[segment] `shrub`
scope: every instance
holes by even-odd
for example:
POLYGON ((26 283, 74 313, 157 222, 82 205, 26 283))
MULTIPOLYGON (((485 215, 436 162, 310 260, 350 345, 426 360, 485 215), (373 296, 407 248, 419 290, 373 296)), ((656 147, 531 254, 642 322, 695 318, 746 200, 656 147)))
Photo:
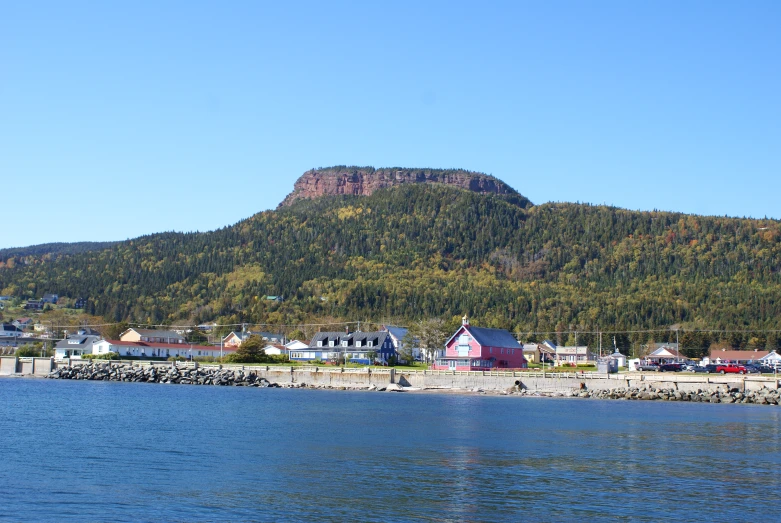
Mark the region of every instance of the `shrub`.
POLYGON ((119 354, 114 352, 107 352, 109 353, 97 354, 86 354, 82 355, 82 359, 97 360, 119 360, 120 358, 119 354))

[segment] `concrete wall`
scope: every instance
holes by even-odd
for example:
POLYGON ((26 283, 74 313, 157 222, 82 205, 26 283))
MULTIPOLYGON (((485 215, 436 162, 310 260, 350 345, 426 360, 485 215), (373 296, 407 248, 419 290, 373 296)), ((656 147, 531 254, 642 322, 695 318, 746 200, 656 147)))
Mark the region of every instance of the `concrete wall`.
POLYGON ((0 357, 0 375, 8 375, 16 373, 18 364, 18 358, 14 357, 0 357))

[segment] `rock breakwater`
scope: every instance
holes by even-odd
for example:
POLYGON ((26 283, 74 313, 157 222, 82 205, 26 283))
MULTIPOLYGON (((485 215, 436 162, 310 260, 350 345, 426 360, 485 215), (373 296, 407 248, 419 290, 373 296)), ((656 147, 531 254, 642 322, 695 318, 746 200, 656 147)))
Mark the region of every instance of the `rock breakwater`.
POLYGON ((47 378, 56 379, 87 380, 129 382, 168 383, 175 384, 261 387, 278 387, 278 385, 258 376, 255 372, 249 371, 214 368, 187 368, 151 366, 133 366, 126 364, 93 363, 88 365, 70 366, 61 368, 49 374, 47 378))
POLYGON ((516 388, 516 392, 522 395, 533 396, 548 396, 627 400, 647 400, 716 403, 723 403, 730 404, 734 403, 766 405, 781 405, 781 392, 776 389, 763 388, 758 390, 742 391, 737 388, 724 385, 718 389, 708 391, 700 389, 689 392, 669 388, 643 387, 615 388, 604 390, 590 391, 585 388, 575 389, 571 391, 547 393, 516 388))

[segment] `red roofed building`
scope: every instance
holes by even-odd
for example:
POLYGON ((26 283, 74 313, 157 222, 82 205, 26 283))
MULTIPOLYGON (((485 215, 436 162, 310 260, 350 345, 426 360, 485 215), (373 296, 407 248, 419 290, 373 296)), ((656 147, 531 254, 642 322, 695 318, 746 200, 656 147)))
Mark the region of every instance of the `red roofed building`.
POLYGON ((136 342, 117 340, 102 340, 93 344, 93 354, 105 354, 111 352, 117 353, 120 357, 125 356, 145 358, 157 358, 180 357, 191 358, 208 356, 215 357, 235 353, 236 347, 225 347, 221 350, 220 346, 206 346, 182 343, 136 342))

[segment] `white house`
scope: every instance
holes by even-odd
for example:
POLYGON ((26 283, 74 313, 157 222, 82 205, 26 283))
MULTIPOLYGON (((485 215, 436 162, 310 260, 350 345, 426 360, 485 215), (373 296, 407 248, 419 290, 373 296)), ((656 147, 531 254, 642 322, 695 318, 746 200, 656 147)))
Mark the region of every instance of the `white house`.
POLYGON ((78 331, 77 334, 70 335, 65 339, 59 341, 55 346, 55 359, 80 358, 85 354, 93 354, 93 344, 100 340, 100 336, 88 335, 83 331, 78 331))
POLYGON ((777 366, 781 365, 781 356, 774 350, 765 356, 759 359, 763 363, 772 366, 777 366))
POLYGON ((288 350, 285 345, 273 344, 268 344, 263 349, 266 355, 276 356, 283 355, 288 355, 288 350))
POLYGON ((555 346, 555 366, 566 365, 571 365, 591 363, 596 362, 595 354, 589 350, 587 346, 555 346))
POLYGON ((617 366, 620 367, 626 367, 627 365, 627 358, 626 356, 622 354, 616 349, 616 351, 612 354, 608 356, 611 360, 612 359, 616 360, 617 366))
POLYGON ((12 324, 8 323, 0 324, 0 337, 20 337, 23 331, 16 326, 12 324))
POLYGON ((184 357, 188 359, 205 356, 218 358, 222 355, 232 354, 236 351, 235 347, 224 347, 221 352, 220 346, 204 346, 191 344, 173 343, 133 342, 118 340, 102 340, 93 344, 93 354, 106 354, 110 352, 116 353, 121 357, 126 356, 144 358, 157 358, 184 357))

